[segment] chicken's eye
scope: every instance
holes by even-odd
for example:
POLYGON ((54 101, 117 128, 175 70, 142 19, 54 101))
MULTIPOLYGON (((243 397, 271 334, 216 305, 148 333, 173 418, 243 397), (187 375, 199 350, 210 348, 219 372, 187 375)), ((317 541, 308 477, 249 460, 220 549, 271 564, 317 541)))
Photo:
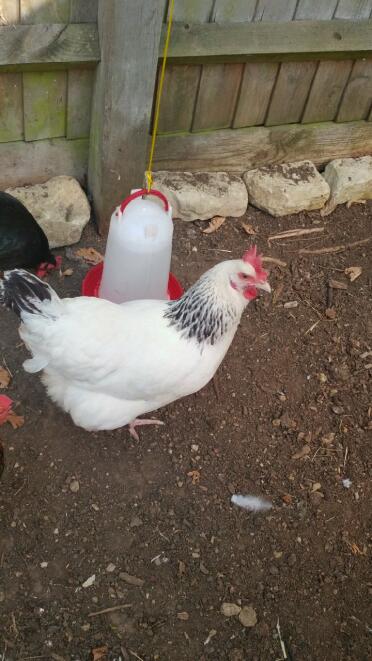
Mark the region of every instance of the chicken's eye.
POLYGON ((246 274, 241 272, 240 274, 239 272, 239 277, 242 279, 246 279, 244 280, 248 279, 249 276, 246 274))

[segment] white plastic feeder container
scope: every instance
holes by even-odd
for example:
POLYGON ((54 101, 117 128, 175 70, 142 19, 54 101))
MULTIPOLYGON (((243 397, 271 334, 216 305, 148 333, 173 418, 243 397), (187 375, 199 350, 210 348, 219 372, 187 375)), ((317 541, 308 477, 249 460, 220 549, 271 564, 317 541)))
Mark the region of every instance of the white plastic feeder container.
POLYGON ((160 191, 140 189, 132 192, 113 213, 111 219, 99 296, 118 304, 131 300, 146 299, 167 299, 168 282, 172 250, 173 225, 172 218, 172 210, 166 198, 160 191), (162 205, 156 200, 147 199, 150 195, 161 199, 162 205))

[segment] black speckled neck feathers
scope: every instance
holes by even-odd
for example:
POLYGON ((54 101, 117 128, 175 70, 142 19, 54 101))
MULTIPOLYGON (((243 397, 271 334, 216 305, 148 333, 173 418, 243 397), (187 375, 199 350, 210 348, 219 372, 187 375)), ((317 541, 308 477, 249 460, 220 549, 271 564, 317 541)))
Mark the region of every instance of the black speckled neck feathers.
POLYGON ((213 345, 233 328, 237 327, 241 315, 242 309, 237 308, 233 301, 229 301, 227 297, 221 296, 215 281, 211 275, 211 271, 207 271, 179 300, 168 302, 165 317, 174 328, 180 332, 184 339, 194 339, 200 344, 208 344, 213 345))

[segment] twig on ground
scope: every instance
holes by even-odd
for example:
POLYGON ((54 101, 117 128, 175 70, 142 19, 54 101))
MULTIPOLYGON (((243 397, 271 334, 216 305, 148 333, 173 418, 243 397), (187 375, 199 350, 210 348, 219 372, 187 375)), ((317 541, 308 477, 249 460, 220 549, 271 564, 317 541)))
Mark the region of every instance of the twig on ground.
POLYGON ((122 604, 115 606, 111 607, 95 612, 90 613, 89 612, 88 617, 92 618, 103 614, 109 613, 128 608, 132 607, 132 604, 122 604))
POLYGON ((324 232, 325 227, 320 227, 318 228, 301 228, 289 230, 282 232, 278 234, 269 236, 268 239, 268 243, 274 240, 279 240, 307 235, 316 233, 320 233, 324 232))
POLYGON ((262 256, 262 262, 265 263, 271 263, 279 266, 284 268, 287 267, 287 263, 277 258, 272 257, 268 256, 264 256, 263 258, 262 256))
POLYGON ((139 660, 137 661, 145 661, 142 658, 133 651, 129 649, 129 653, 137 659, 139 660))
POLYGON ((282 653, 282 657, 284 661, 288 659, 286 648, 281 633, 279 618, 278 618, 276 627, 280 644, 282 653))
POLYGON ((341 244, 339 245, 326 247, 318 249, 301 249, 298 251, 300 255, 301 254, 315 255, 332 254, 337 253, 352 249, 366 244, 372 240, 372 236, 368 237, 368 238, 354 242, 346 244, 341 244))
POLYGON ((305 335, 306 335, 314 330, 319 323, 320 323, 320 319, 318 320, 312 324, 304 334, 305 335))

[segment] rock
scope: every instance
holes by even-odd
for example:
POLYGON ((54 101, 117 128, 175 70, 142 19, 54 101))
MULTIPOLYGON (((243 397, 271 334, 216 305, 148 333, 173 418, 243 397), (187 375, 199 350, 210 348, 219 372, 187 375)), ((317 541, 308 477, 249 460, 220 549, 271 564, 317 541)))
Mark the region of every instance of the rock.
POLYGON ((121 572, 119 575, 119 578, 124 581, 128 584, 138 587, 142 587, 144 584, 144 580, 139 578, 135 576, 133 576, 125 572, 121 572))
POLYGON ((71 492, 76 493, 79 491, 80 487, 78 480, 74 479, 70 481, 69 487, 71 491, 71 492))
POLYGON ((95 583, 96 577, 96 575, 94 574, 92 575, 82 583, 82 587, 85 588, 87 588, 91 586, 95 583))
POLYGON ((228 216, 239 217, 245 213, 248 205, 248 196, 246 187, 240 177, 223 172, 210 173, 206 172, 200 172, 196 173, 159 171, 154 174, 154 187, 162 192, 167 198, 172 207, 174 218, 179 218, 186 221, 206 220, 216 216, 228 216))
POLYGON ((110 562, 106 568, 106 572, 109 573, 113 573, 115 571, 116 567, 116 565, 110 562))
POLYGON ((309 498, 313 505, 317 506, 320 505, 320 504, 324 498, 324 494, 323 493, 319 491, 316 491, 309 494, 309 498))
POLYGON ((189 613, 185 611, 177 613, 177 618, 182 621, 188 621, 189 619, 189 613))
POLYGON ((221 606, 221 613, 226 617, 231 617, 239 615, 239 614, 242 610, 240 606, 234 603, 232 603, 224 602, 221 606))
POLYGON ((85 194, 77 180, 68 176, 57 176, 42 184, 7 189, 6 191, 21 201, 35 218, 46 234, 51 248, 74 244, 79 241, 83 230, 90 218, 90 206, 85 194))
POLYGON ((244 650, 236 648, 234 648, 229 655, 229 661, 245 661, 246 657, 245 656, 244 650))
POLYGON ((293 553, 289 555, 287 562, 290 567, 292 567, 296 564, 297 560, 297 558, 295 554, 293 553))
POLYGON ((143 522, 138 516, 134 516, 131 520, 129 525, 130 525, 131 528, 139 527, 142 526, 143 522))
POLYGON ((296 163, 267 166, 246 172, 243 177, 246 184, 250 203, 274 216, 282 216, 296 213, 300 211, 321 209, 329 198, 330 189, 328 184, 319 173, 311 161, 304 160, 296 163))
POLYGON ((337 205, 349 202, 355 202, 363 200, 372 199, 372 156, 366 156, 358 158, 351 158, 337 159, 331 162, 327 165, 323 174, 324 178, 330 186, 331 195, 327 204, 322 211, 322 215, 327 215, 333 211, 337 205))
POLYGON ((239 614, 239 620, 244 627, 253 627, 256 625, 257 621, 257 616, 256 612, 252 606, 245 606, 241 611, 239 614))

